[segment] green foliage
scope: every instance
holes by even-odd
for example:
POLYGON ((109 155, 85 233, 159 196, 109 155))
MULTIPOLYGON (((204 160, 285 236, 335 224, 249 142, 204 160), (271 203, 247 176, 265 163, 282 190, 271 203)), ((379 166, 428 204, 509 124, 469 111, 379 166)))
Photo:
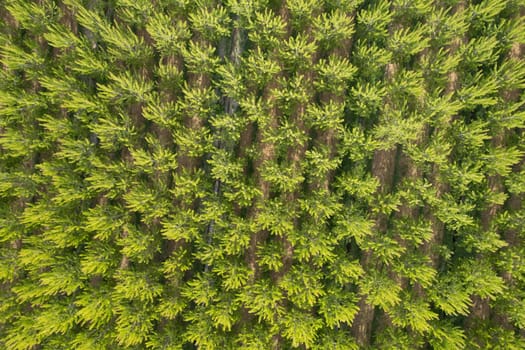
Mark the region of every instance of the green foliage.
POLYGON ((525 192, 524 141, 525 114, 523 96, 525 85, 523 1, 335 0, 269 0, 50 1, 0 0, 0 349, 58 349, 258 349, 525 349, 525 265, 523 196, 525 192))
POLYGON ((379 306, 386 310, 388 310, 399 303, 401 300, 399 294, 401 290, 400 286, 396 284, 396 282, 383 273, 375 271, 373 271, 368 275, 366 275, 359 281, 361 293, 367 296, 367 299, 370 304, 379 306))
POLYGON ((302 343, 307 348, 312 347, 317 336, 316 332, 322 327, 322 321, 298 310, 294 309, 283 317, 283 325, 284 327, 283 336, 291 341, 293 347, 299 347, 302 343))
POLYGON ((429 321, 437 319, 438 315, 430 310, 428 303, 405 293, 402 297, 400 303, 392 309, 390 313, 393 324, 399 327, 409 327, 416 332, 422 333, 427 332, 432 328, 429 321))

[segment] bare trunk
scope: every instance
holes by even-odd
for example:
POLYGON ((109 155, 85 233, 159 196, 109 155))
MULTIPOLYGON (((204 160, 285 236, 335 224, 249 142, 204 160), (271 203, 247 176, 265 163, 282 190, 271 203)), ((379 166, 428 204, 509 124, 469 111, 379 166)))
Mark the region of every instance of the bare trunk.
MULTIPOLYGON (((397 149, 394 148, 386 150, 379 150, 375 151, 372 163, 372 175, 377 178, 380 184, 379 194, 384 194, 390 192, 393 184, 395 168, 395 164, 397 149)), ((363 295, 358 303, 359 311, 354 319, 352 326, 352 332, 356 340, 359 345, 365 347, 369 345, 372 331, 372 325, 374 318, 375 310, 374 306, 369 304, 366 295, 363 295)), ((371 251, 367 250, 362 253, 360 263, 366 271, 369 271, 380 268, 378 261, 375 261, 371 251)), ((388 217, 383 214, 378 214, 375 219, 374 232, 385 232, 388 224, 388 217)))
MULTIPOLYGON (((275 145, 271 142, 264 140, 264 134, 269 130, 274 130, 278 128, 279 123, 278 119, 280 113, 276 103, 275 99, 272 95, 272 91, 278 88, 277 80, 284 72, 280 72, 265 88, 263 94, 263 100, 267 101, 270 107, 268 124, 264 126, 260 125, 257 131, 256 140, 259 156, 254 165, 254 176, 256 181, 257 187, 260 191, 261 195, 252 206, 249 216, 252 220, 259 215, 258 205, 267 201, 270 197, 270 183, 263 179, 261 171, 265 163, 275 158, 275 145)), ((257 261, 257 251, 258 245, 265 241, 269 233, 265 230, 261 230, 252 234, 246 257, 247 262, 252 272, 252 279, 255 280, 260 276, 260 270, 257 261)), ((289 15, 285 0, 283 0, 278 14, 283 18, 286 24, 289 15)), ((289 30, 287 36, 290 36, 289 30)))
MULTIPOLYGON (((437 269, 440 263, 440 258, 439 253, 434 249, 442 244, 444 237, 444 225, 432 212, 432 208, 426 208, 425 210, 427 219, 431 222, 432 236, 430 240, 423 247, 423 251, 431 257, 432 266, 437 269)), ((434 196, 437 198, 441 198, 443 194, 449 192, 450 189, 448 184, 442 182, 440 178, 440 170, 439 165, 434 164, 429 179, 436 191, 434 196)), ((448 79, 447 86, 445 90, 445 95, 452 95, 458 88, 458 77, 457 72, 453 71, 448 73, 448 79)), ((458 38, 449 46, 450 53, 454 54, 458 49, 465 39, 466 38, 458 38)), ((465 10, 466 5, 464 1, 460 1, 454 9, 453 13, 459 13, 465 10)), ((438 135, 441 130, 437 127, 434 131, 434 135, 438 135)), ((457 116, 453 116, 450 121, 451 122, 458 117, 457 116)), ((449 155, 449 161, 453 160, 449 155)))
MULTIPOLYGON (((316 141, 320 145, 327 146, 329 150, 329 158, 331 159, 337 154, 338 134, 336 130, 332 129, 321 130, 316 141)), ((347 38, 339 45, 332 49, 329 56, 342 58, 346 58, 349 56, 353 41, 353 38, 347 38)), ((325 92, 320 94, 319 99, 322 104, 327 105, 330 103, 343 104, 346 97, 346 90, 342 94, 338 94, 331 92, 325 92)), ((333 178, 333 172, 330 172, 325 178, 318 183, 314 183, 313 187, 329 192, 329 186, 333 178)), ((355 12, 348 16, 353 20, 355 15, 355 12)))
MULTIPOLYGON (((257 199, 255 204, 251 208, 249 217, 253 219, 259 215, 259 210, 257 206, 267 201, 270 197, 270 184, 262 178, 261 171, 264 163, 273 159, 275 155, 275 151, 273 143, 264 141, 263 130, 259 129, 256 136, 257 148, 260 155, 254 166, 254 175, 256 180, 257 188, 261 191, 261 196, 257 199)), ((250 242, 246 256, 248 264, 252 272, 252 277, 255 281, 260 276, 260 272, 256 256, 258 245, 266 240, 269 232, 262 230, 251 235, 250 242)), ((277 121, 278 111, 276 107, 273 107, 270 112, 270 119, 269 123, 266 127, 270 130, 277 128, 277 121)), ((267 87, 267 93, 268 93, 275 88, 272 84, 267 87)))
MULTIPOLYGON (((511 194, 505 204, 506 210, 512 213, 514 213, 522 209, 523 195, 511 194)), ((512 249, 520 244, 518 233, 516 229, 512 228, 513 229, 507 229, 503 234, 505 241, 508 245, 507 249, 512 249)), ((510 329, 514 328, 507 314, 502 314, 496 311, 493 316, 494 320, 505 328, 510 329)), ((509 54, 509 58, 515 60, 521 60, 523 49, 523 45, 519 43, 514 43, 509 54)), ((503 97, 506 102, 514 102, 519 100, 521 91, 518 89, 515 89, 503 92, 503 97)), ((514 283, 514 278, 511 272, 507 271, 504 271, 501 276, 507 286, 512 286, 514 283)), ((504 187, 499 177, 493 180, 499 180, 495 183, 491 184, 489 178, 489 186, 494 187, 498 186, 502 188, 504 187)), ((516 172, 520 171, 525 163, 525 159, 522 159, 520 163, 515 166, 513 170, 516 172)), ((523 7, 520 11, 519 16, 523 16, 524 11, 523 7)), ((480 316, 484 316, 487 314, 483 314, 480 316)))

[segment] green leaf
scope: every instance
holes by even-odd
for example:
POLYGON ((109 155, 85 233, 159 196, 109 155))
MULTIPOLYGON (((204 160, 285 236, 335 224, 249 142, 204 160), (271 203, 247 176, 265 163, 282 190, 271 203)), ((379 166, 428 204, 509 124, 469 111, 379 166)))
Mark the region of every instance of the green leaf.
POLYGON ((322 321, 313 317, 309 314, 296 309, 293 309, 285 315, 282 321, 284 329, 282 333, 285 338, 291 340, 293 348, 302 345, 307 349, 312 347, 317 337, 317 333, 322 327, 322 321))
POLYGON ((341 327, 341 323, 346 323, 347 325, 351 325, 353 320, 359 309, 358 304, 357 306, 358 298, 352 293, 337 288, 333 288, 328 290, 325 296, 321 297, 319 304, 320 305, 319 312, 324 318, 325 322, 328 327, 341 327))
POLYGON ((360 287, 360 295, 366 296, 368 303, 379 306, 386 310, 390 310, 394 306, 398 304, 401 300, 400 296, 401 288, 397 283, 382 272, 375 271, 371 271, 364 276, 358 283, 360 287))

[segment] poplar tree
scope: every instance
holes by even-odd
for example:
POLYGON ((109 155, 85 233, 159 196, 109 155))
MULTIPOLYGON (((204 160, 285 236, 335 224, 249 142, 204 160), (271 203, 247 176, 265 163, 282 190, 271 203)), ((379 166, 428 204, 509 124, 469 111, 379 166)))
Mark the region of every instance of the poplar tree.
POLYGON ((0 347, 11 350, 62 349, 260 349, 525 349, 525 138, 524 2, 520 0, 156 0, 0 0, 0 347))

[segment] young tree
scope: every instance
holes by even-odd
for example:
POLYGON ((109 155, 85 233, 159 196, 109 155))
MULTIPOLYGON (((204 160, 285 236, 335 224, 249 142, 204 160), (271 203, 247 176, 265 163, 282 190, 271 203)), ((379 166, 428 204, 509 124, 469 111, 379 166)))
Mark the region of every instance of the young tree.
POLYGON ((521 56, 525 39, 522 1, 338 0, 114 0, 0 0, 0 347, 10 349, 428 349, 525 348, 524 219, 524 109, 525 65, 521 56))

